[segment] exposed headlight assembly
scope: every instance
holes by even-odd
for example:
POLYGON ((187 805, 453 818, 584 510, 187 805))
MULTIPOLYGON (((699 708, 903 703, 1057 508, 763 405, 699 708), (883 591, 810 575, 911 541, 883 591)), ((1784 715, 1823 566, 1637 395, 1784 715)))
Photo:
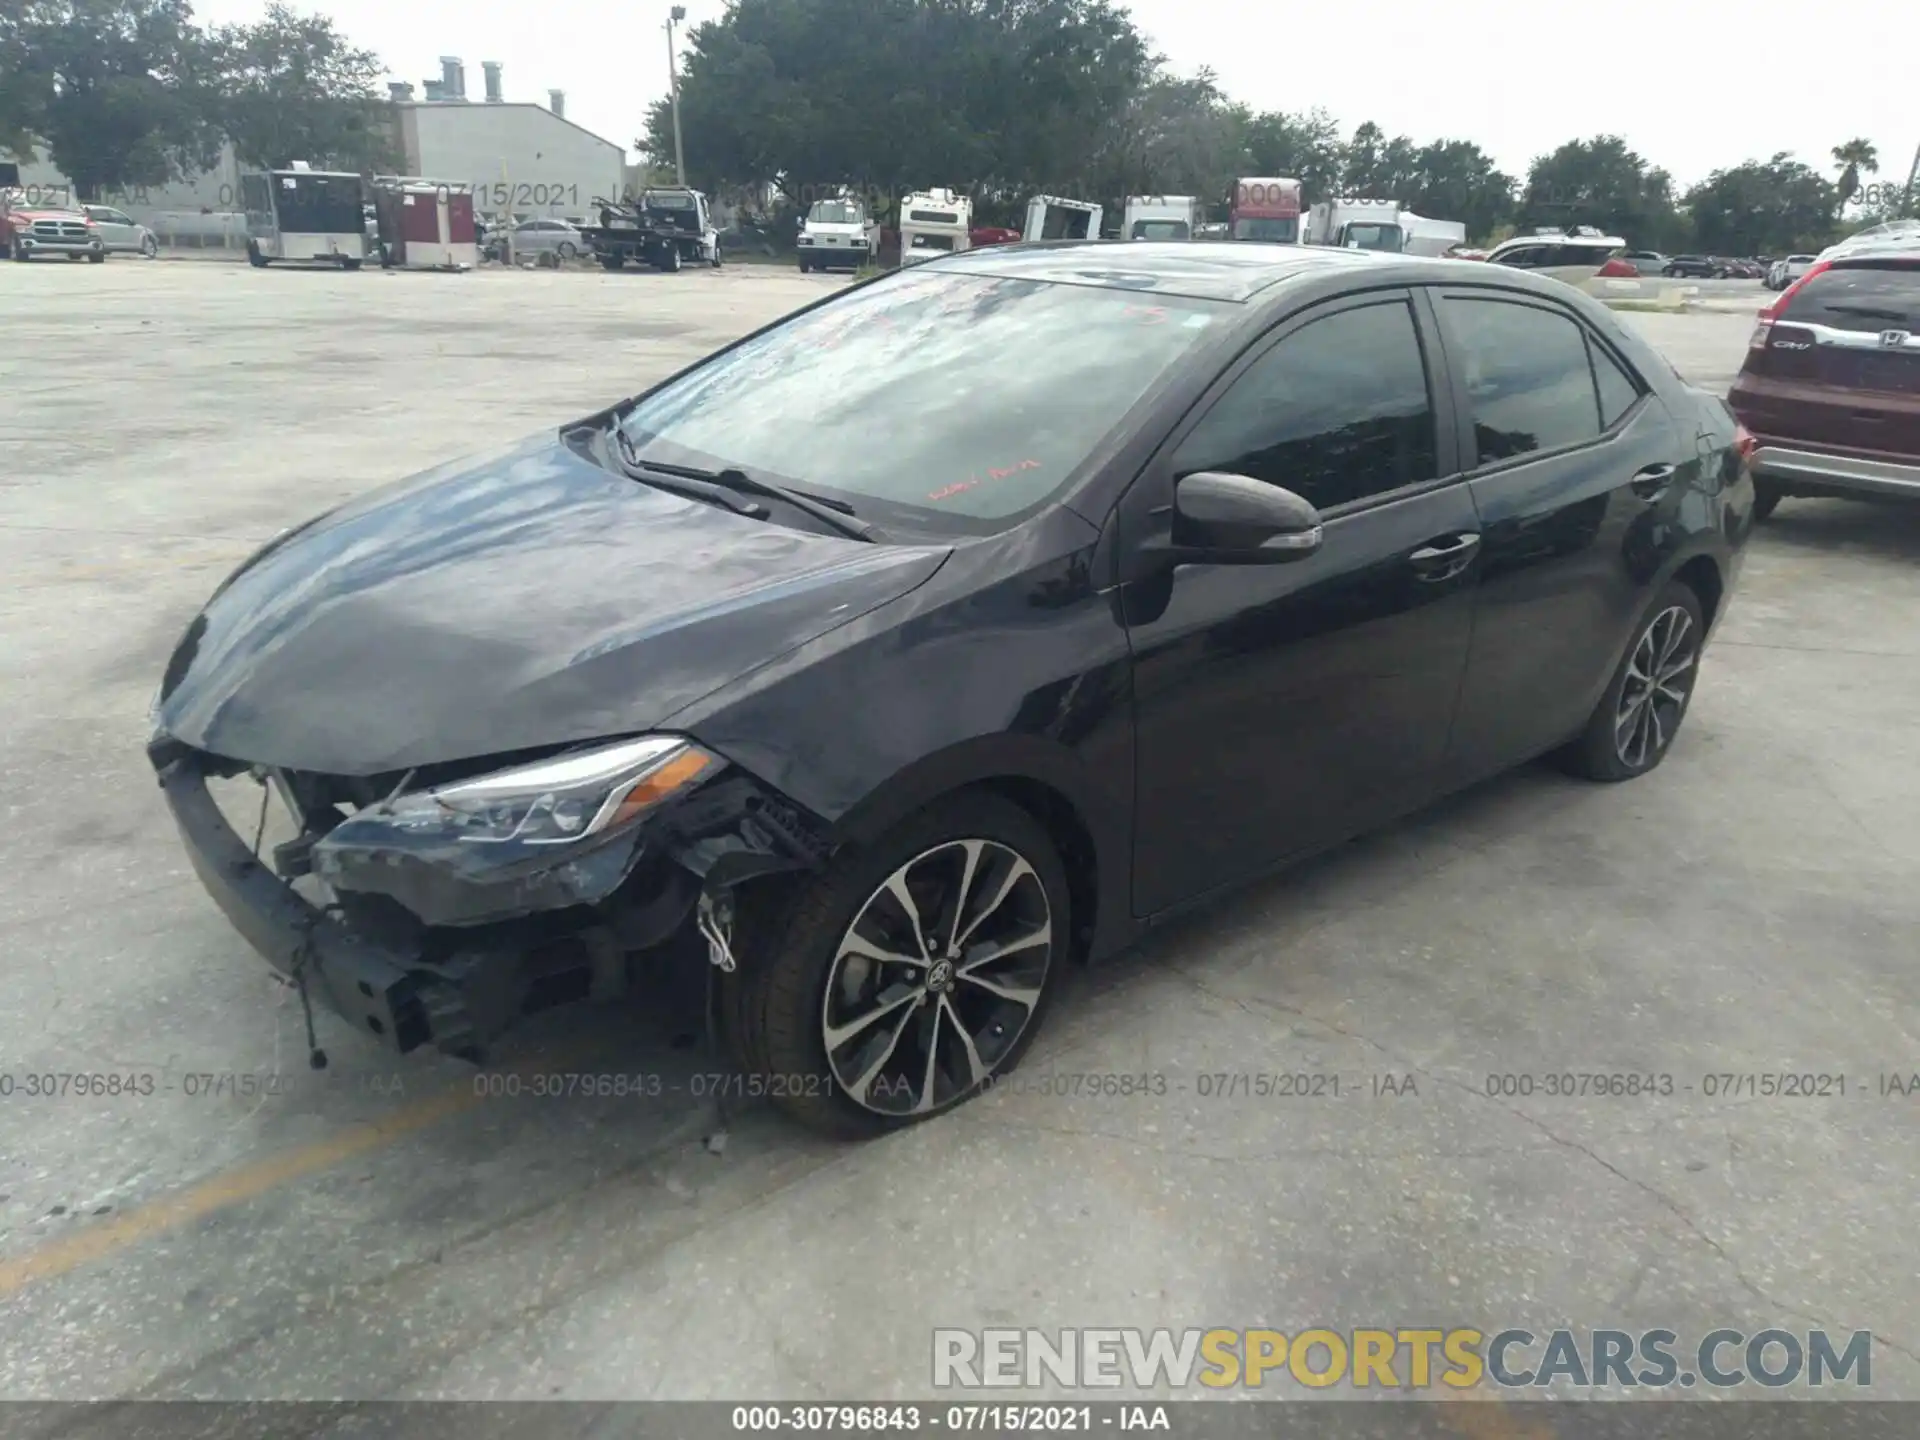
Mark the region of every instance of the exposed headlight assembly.
POLYGON ((316 857, 374 850, 441 854, 463 869, 471 863, 447 852, 449 846, 487 865, 546 856, 558 864, 564 849, 622 832, 723 765, 721 759, 681 736, 654 735, 567 754, 379 802, 350 815, 316 846, 316 857))

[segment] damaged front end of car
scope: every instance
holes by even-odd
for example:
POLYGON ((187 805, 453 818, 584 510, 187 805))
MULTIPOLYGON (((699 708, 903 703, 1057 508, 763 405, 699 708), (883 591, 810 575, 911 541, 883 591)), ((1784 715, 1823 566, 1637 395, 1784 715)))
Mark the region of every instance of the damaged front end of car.
POLYGON ((196 873, 225 915, 285 981, 396 1052, 429 1047, 478 1063, 492 1040, 526 1016, 570 1002, 616 998, 627 990, 635 960, 698 928, 718 965, 731 965, 727 928, 734 887, 761 875, 819 867, 828 851, 823 825, 746 772, 684 736, 653 734, 582 746, 368 776, 340 776, 266 766, 214 755, 160 732, 148 752, 196 873), (297 833, 263 853, 228 820, 208 782, 248 776, 280 798, 297 833))

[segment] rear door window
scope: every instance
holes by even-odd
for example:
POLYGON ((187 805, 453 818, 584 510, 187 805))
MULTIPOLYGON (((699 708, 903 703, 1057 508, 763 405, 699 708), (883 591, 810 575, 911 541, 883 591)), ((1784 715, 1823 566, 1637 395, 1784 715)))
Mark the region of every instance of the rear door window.
POLYGON ((1441 307, 1447 327, 1449 350, 1456 354, 1465 379, 1480 464, 1484 464, 1597 439, 1601 431, 1600 408, 1586 334, 1572 318, 1543 307, 1506 301, 1455 296, 1445 299, 1441 307))
POLYGON ((1636 404, 1641 393, 1636 382, 1602 346, 1587 336, 1598 394, 1601 427, 1608 430, 1636 404))
POLYGON ((1793 294, 1779 320, 1788 323, 1814 324, 1845 331, 1870 332, 1897 330, 1920 333, 1920 264, 1899 266, 1850 266, 1833 268, 1816 275, 1793 294))

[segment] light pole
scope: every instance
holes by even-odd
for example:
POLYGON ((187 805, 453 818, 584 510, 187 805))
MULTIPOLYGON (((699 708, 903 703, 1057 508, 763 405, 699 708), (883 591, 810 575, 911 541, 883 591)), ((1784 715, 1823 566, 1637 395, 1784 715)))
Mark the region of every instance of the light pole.
POLYGON ((683 188, 687 185, 677 91, 677 55, 674 42, 674 24, 686 20, 686 9, 684 5, 673 5, 670 10, 666 26, 669 55, 670 104, 673 126, 677 183, 683 188))

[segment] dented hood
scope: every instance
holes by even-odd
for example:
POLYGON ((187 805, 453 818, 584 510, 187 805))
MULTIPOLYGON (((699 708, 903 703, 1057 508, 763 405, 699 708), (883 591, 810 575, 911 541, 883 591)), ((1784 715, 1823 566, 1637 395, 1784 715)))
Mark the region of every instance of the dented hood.
POLYGON ((280 538, 235 573, 193 622, 168 667, 154 718, 168 735, 227 758, 341 775, 362 775, 645 730, 740 675, 919 586, 941 566, 947 548, 870 544, 752 519, 612 475, 548 435, 486 459, 453 464, 371 494, 280 538))

